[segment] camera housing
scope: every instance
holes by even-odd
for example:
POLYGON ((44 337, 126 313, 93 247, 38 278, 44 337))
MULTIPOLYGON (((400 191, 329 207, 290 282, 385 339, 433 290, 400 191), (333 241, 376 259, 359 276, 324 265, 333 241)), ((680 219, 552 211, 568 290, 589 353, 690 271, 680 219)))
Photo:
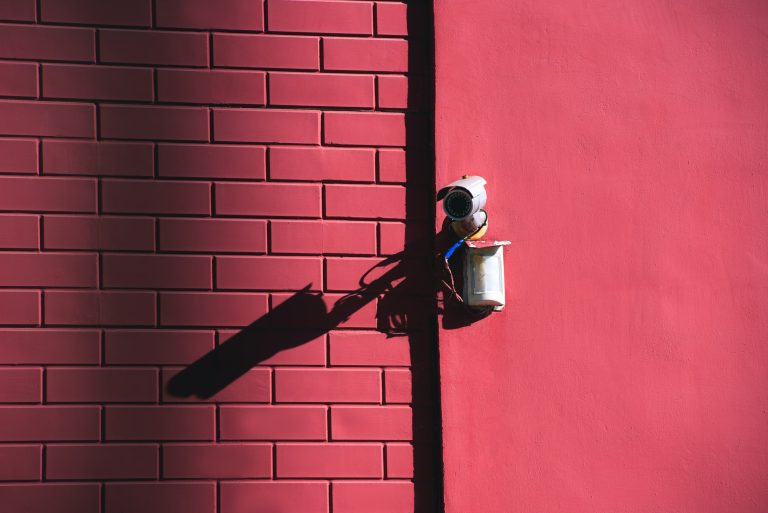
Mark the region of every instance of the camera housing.
POLYGON ((473 216, 481 210, 486 205, 487 195, 485 188, 486 180, 480 176, 466 175, 460 179, 453 182, 439 190, 437 194, 437 200, 442 202, 443 210, 447 217, 453 221, 459 221, 464 220, 473 216))

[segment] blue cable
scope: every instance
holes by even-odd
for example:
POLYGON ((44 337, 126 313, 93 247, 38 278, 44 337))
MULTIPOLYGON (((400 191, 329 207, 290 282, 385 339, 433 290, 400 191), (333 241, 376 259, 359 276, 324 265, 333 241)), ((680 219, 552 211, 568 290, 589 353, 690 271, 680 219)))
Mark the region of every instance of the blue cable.
POLYGON ((457 249, 468 239, 478 233, 481 229, 487 225, 488 219, 488 215, 486 211, 481 209, 481 210, 485 215, 485 219, 481 226, 477 228, 474 232, 466 236, 455 243, 449 250, 445 252, 444 257, 446 261, 450 258, 457 249))
POLYGON ((450 258, 457 249, 465 242, 464 239, 462 239, 458 241, 445 253, 444 257, 446 260, 450 259, 450 258))

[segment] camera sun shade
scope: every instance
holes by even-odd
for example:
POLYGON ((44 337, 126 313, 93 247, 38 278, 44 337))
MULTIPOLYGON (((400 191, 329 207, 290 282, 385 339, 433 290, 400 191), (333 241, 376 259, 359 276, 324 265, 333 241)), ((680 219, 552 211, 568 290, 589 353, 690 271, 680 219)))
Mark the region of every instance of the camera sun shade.
POLYGON ((447 217, 454 221, 466 219, 476 213, 485 206, 487 197, 485 189, 486 180, 479 176, 466 176, 461 179, 453 182, 439 191, 437 195, 437 201, 442 200, 443 209, 447 217))

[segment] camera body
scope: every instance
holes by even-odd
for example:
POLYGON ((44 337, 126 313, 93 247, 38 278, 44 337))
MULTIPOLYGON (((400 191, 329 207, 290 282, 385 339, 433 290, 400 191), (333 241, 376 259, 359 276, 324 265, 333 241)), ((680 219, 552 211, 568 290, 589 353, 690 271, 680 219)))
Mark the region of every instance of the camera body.
POLYGON ((442 200, 443 210, 447 217, 453 221, 459 221, 467 219, 480 211, 486 205, 487 195, 485 188, 486 180, 480 176, 466 175, 460 179, 453 182, 439 190, 437 194, 437 201, 442 200))
POLYGON ((487 200, 487 195, 485 187, 487 182, 484 178, 474 175, 465 175, 460 179, 453 182, 439 190, 437 194, 437 201, 442 200, 442 207, 445 214, 452 222, 452 228, 457 235, 463 238, 478 239, 483 237, 487 229, 487 213, 483 209, 487 200))

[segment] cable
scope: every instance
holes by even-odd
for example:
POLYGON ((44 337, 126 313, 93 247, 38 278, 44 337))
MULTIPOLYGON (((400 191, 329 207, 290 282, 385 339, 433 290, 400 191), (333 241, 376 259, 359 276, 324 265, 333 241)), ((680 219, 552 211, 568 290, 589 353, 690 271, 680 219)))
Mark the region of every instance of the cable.
POLYGON ((488 221, 488 214, 484 209, 479 210, 485 214, 485 218, 483 222, 476 230, 462 238, 449 248, 444 255, 445 261, 449 260, 454 253, 464 242, 472 237, 479 232, 487 225, 488 221))

